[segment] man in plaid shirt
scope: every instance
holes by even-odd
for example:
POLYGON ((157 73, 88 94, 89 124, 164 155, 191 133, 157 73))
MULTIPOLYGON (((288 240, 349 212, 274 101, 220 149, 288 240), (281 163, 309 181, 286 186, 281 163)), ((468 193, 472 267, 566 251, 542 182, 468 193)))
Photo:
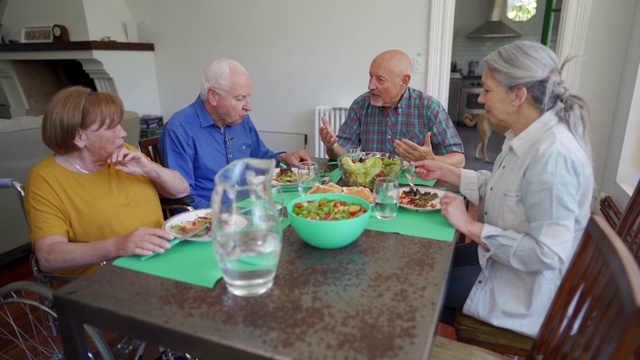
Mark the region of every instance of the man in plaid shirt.
POLYGON ((396 154, 408 161, 417 161, 427 159, 437 160, 458 167, 463 167, 465 163, 463 144, 447 112, 440 102, 431 96, 409 86, 412 63, 408 55, 399 50, 389 50, 378 55, 371 63, 368 91, 356 99, 349 108, 347 118, 336 135, 324 116, 322 120, 323 125, 320 129, 320 136, 327 149, 327 155, 334 159, 346 152, 345 148, 358 147, 364 152, 375 151, 396 154))

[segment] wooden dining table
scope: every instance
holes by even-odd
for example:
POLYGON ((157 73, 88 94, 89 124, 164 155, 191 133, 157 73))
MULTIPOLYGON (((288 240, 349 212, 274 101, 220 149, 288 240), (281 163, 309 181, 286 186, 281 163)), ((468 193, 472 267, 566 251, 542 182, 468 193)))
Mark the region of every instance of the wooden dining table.
MULTIPOLYGON (((283 229, 283 245, 273 287, 264 294, 252 297, 239 297, 229 292, 222 279, 209 288, 112 265, 105 266, 59 289, 54 295, 66 357, 74 359, 85 358, 87 353, 83 324, 87 324, 164 347, 202 359, 261 359, 266 358, 289 359, 427 359, 437 328, 457 232, 449 239, 441 240, 366 229, 354 243, 340 249, 326 250, 315 248, 303 242, 290 225, 283 229)), ((172 250, 159 256, 169 256, 172 250)), ((435 183, 439 188, 447 184, 435 183)))

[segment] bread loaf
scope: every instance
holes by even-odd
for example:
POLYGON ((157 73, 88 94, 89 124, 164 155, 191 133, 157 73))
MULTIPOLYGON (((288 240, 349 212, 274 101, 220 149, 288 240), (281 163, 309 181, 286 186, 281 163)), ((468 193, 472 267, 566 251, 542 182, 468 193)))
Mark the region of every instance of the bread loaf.
POLYGON ((374 198, 373 194, 368 188, 364 187, 347 187, 343 188, 343 193, 361 198, 365 200, 370 203, 370 204, 374 202, 374 198))

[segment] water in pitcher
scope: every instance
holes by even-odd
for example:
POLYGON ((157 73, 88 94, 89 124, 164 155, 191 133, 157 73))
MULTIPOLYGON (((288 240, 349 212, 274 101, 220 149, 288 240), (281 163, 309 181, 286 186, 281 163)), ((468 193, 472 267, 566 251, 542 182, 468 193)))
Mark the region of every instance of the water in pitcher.
POLYGON ((258 230, 231 234, 228 238, 220 237, 215 244, 218 263, 222 270, 224 279, 229 290, 236 295, 245 296, 259 295, 267 291, 272 286, 280 254, 281 240, 277 234, 258 230))

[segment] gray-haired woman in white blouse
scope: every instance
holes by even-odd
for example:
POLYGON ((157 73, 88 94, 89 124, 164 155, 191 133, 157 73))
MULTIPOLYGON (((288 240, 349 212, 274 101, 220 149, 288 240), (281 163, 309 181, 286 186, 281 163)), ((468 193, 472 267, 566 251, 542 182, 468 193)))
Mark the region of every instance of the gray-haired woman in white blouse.
POLYGON ((495 51, 484 59, 483 90, 478 99, 483 105, 491 121, 509 128, 502 151, 496 160, 493 172, 459 169, 432 161, 415 162, 417 175, 426 180, 439 179, 458 185, 462 194, 471 202, 477 204, 480 196, 484 197, 484 223, 473 220, 467 213, 463 198, 448 192, 441 199, 442 213, 458 231, 472 238, 475 242, 457 246, 446 298, 444 316, 454 308, 462 308, 464 313, 488 323, 532 337, 536 336, 588 221, 594 184, 589 141, 589 118, 587 106, 583 99, 570 93, 563 83, 560 63, 552 50, 538 43, 518 40, 495 51))

